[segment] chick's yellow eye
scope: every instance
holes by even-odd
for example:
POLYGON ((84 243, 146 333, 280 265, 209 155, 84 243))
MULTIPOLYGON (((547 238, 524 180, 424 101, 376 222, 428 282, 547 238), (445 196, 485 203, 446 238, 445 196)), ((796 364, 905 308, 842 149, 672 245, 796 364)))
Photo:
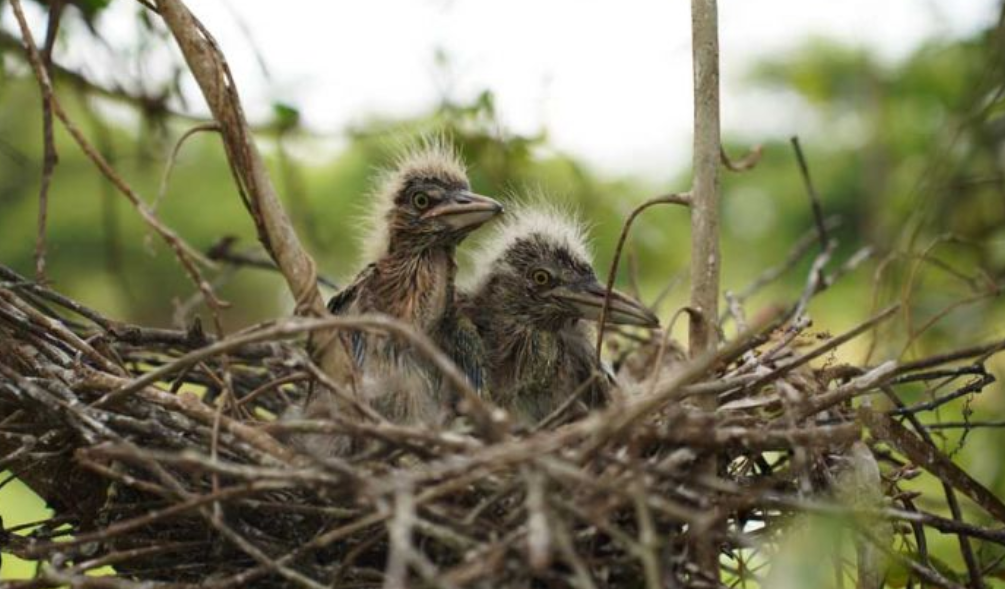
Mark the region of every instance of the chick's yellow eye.
POLYGON ((412 198, 412 203, 414 207, 420 210, 424 210, 428 208, 431 204, 430 197, 425 193, 421 192, 415 194, 412 198))
POLYGON ((535 270, 532 274, 532 279, 535 284, 542 286, 547 285, 551 280, 551 276, 547 271, 543 270, 535 270))

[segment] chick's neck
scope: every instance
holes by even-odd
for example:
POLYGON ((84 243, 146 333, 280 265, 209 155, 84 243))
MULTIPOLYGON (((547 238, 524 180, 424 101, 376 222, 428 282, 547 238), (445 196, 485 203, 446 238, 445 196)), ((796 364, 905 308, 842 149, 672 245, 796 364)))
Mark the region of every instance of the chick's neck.
POLYGON ((449 313, 453 304, 456 267, 454 260, 454 246, 426 248, 414 253, 407 253, 393 248, 378 262, 374 288, 380 311, 428 331, 449 313))

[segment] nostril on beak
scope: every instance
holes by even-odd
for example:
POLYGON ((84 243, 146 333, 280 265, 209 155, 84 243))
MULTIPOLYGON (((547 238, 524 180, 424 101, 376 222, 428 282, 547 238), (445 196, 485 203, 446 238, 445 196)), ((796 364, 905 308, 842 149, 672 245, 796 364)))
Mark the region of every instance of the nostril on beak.
POLYGON ((458 194, 455 198, 455 202, 458 204, 469 204, 474 201, 468 196, 462 194, 458 194))

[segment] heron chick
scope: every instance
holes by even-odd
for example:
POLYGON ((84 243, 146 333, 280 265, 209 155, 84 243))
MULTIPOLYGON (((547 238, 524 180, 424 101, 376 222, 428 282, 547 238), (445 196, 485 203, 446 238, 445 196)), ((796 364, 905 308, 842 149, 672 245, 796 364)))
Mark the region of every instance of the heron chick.
MULTIPOLYGON (((612 382, 609 372, 596 358, 590 321, 599 321, 606 294, 593 269, 584 229, 573 217, 551 206, 524 205, 514 213, 508 213, 506 221, 475 257, 475 265, 479 273, 474 281, 474 287, 465 297, 463 313, 471 318, 482 337, 486 360, 487 388, 493 401, 505 408, 525 425, 534 425, 560 407, 577 391, 589 407, 605 399, 612 382)), ((607 316, 607 323, 658 327, 658 318, 636 300, 616 291, 611 291, 607 316)))
MULTIPOLYGON (((468 234, 502 212, 503 208, 496 200, 472 192, 464 166, 454 150, 443 141, 427 141, 418 149, 407 152, 396 163, 395 168, 383 176, 372 207, 372 223, 364 250, 369 262, 352 283, 329 300, 329 311, 341 315, 383 314, 404 322, 432 339, 469 373, 476 372, 470 355, 478 353, 467 343, 473 336, 473 325, 466 329, 455 313, 455 249, 468 234)), ((356 332, 350 337, 353 356, 361 374, 362 395, 385 417, 397 423, 439 425, 450 413, 451 400, 438 371, 405 342, 386 336, 356 332)))

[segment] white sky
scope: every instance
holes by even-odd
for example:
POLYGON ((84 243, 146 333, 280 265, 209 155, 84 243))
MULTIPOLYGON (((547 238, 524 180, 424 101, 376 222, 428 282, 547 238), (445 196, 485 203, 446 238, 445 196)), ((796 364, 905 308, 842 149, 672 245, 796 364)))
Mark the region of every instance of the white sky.
MULTIPOLYGON (((663 179, 689 157, 691 123, 690 2, 682 0, 290 0, 189 0, 189 6, 214 34, 229 59, 251 118, 264 117, 273 99, 299 106, 310 128, 336 135, 350 123, 375 115, 409 115, 427 110, 446 89, 433 60, 438 47, 451 57, 454 82, 450 95, 462 99, 491 88, 505 126, 519 132, 533 132, 545 126, 553 143, 612 173, 639 173, 663 179), (266 79, 250 46, 249 34, 263 55, 271 77, 266 79)), ((875 49, 884 58, 895 61, 932 35, 962 35, 996 19, 996 0, 720 0, 724 133, 759 138, 796 133, 806 124, 805 114, 782 96, 771 102, 743 85, 743 75, 753 61, 797 46, 809 36, 824 36, 875 49)), ((130 38, 134 3, 118 0, 102 25, 130 38)))

